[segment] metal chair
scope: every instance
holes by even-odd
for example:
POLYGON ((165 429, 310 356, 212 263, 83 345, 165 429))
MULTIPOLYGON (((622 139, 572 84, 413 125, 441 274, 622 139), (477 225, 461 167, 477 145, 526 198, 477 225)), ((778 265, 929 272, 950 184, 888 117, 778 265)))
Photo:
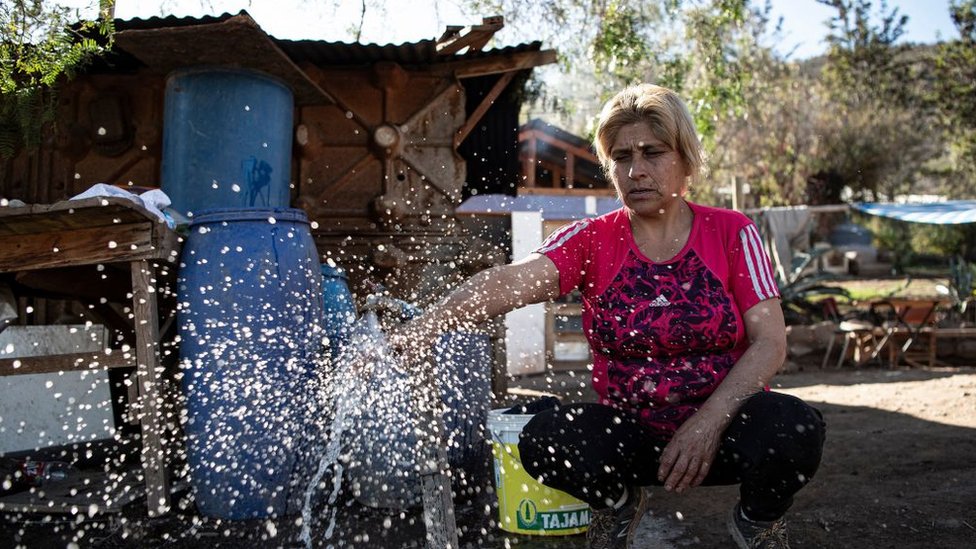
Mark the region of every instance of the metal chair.
POLYGON ((860 366, 869 360, 875 360, 882 366, 880 354, 886 342, 884 329, 871 318, 843 318, 840 314, 835 298, 828 297, 821 301, 825 318, 835 323, 834 335, 830 339, 820 368, 825 369, 830 360, 830 356, 839 337, 843 342, 835 367, 841 368, 846 358, 852 342, 856 345, 855 349, 868 355, 866 359, 859 359, 852 357, 856 366, 860 366))

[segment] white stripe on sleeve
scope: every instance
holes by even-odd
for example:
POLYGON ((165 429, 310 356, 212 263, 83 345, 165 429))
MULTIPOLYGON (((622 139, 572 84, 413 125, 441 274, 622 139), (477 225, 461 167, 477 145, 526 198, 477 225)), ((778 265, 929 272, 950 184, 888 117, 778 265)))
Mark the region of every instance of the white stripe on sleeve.
POLYGON ((769 292, 769 297, 775 297, 779 295, 779 289, 772 268, 769 258, 765 251, 758 229, 754 224, 748 226, 757 251, 756 256, 758 265, 762 280, 765 282, 769 292))
POLYGON ((590 219, 583 219, 562 228, 551 234, 536 252, 544 254, 559 247, 575 235, 581 231, 590 223, 590 219))
POLYGON ((743 247, 745 261, 754 290, 761 301, 778 295, 778 289, 772 276, 768 262, 765 258, 758 232, 754 224, 750 224, 740 230, 739 236, 743 247))

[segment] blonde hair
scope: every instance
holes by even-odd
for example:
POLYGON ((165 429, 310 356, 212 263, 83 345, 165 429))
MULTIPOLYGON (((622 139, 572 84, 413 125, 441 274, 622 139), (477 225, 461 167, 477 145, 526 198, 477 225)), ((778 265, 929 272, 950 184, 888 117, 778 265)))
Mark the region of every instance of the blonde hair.
POLYGON ((605 104, 601 112, 595 136, 594 143, 601 165, 608 179, 612 179, 610 150, 621 128, 634 123, 647 123, 656 138, 678 152, 684 162, 693 181, 698 180, 704 169, 704 151, 696 132, 693 120, 683 100, 674 91, 661 86, 645 83, 626 87, 605 104))

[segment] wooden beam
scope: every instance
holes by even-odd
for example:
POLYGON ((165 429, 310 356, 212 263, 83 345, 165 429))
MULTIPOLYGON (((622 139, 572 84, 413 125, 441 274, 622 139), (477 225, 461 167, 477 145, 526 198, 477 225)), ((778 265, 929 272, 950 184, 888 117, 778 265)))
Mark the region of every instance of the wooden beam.
POLYGON ((504 19, 500 17, 484 17, 482 25, 474 25, 467 34, 461 36, 458 27, 449 27, 448 31, 436 45, 437 53, 440 56, 454 55, 463 48, 468 47, 470 51, 480 51, 496 32, 504 27, 504 19))
POLYGON ((73 371, 97 370, 136 366, 135 358, 130 352, 116 351, 110 354, 87 352, 33 357, 13 358, 0 359, 0 377, 73 371))
POLYGON ((357 111, 352 110, 347 104, 323 87, 322 83, 328 81, 330 77, 326 73, 321 67, 308 63, 304 63, 300 66, 296 65, 297 68, 302 71, 310 83, 314 84, 315 88, 323 97, 327 97, 329 102, 342 111, 345 115, 365 129, 371 128, 371 125, 359 115, 357 111))
POLYGON ((86 265, 140 259, 153 258, 156 252, 152 242, 152 221, 107 227, 80 228, 29 235, 0 236, 0 272, 10 272, 75 265, 86 265))
POLYGON ((436 75, 452 74, 461 79, 526 69, 530 69, 538 66, 555 63, 557 59, 556 52, 552 50, 521 52, 502 56, 476 59, 465 59, 423 66, 420 69, 436 75))
POLYGON ((513 79, 515 72, 507 72, 501 76, 484 98, 465 123, 456 133, 454 141, 454 147, 457 148, 467 137, 473 129, 480 121, 496 100, 513 79))
POLYGON ((464 29, 464 25, 448 25, 446 28, 444 33, 438 38, 437 43, 443 43, 455 39, 460 36, 460 32, 464 29))
POLYGON ((599 159, 593 152, 588 149, 567 142, 538 129, 531 129, 529 130, 523 130, 519 135, 519 140, 537 139, 543 141, 563 150, 570 152, 574 155, 585 159, 595 164, 599 165, 599 159))
POLYGON ((267 73, 286 82, 293 91, 295 101, 299 106, 326 104, 333 101, 333 97, 309 77, 275 42, 251 17, 244 13, 220 22, 187 26, 175 26, 160 28, 122 30, 114 34, 116 45, 146 65, 149 70, 159 74, 166 74, 180 68, 199 66, 205 67, 226 66, 250 68, 267 73))

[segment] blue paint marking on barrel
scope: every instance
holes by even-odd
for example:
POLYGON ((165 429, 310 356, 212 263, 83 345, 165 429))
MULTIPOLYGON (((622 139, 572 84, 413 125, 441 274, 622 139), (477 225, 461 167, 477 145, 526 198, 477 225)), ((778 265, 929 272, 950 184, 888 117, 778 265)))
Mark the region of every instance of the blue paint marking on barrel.
POLYGON ((172 199, 172 207, 184 215, 191 215, 206 209, 233 208, 287 207, 290 202, 290 184, 294 99, 290 88, 274 78, 259 72, 245 69, 201 67, 174 71, 167 79, 165 94, 161 182, 162 189, 172 199))

